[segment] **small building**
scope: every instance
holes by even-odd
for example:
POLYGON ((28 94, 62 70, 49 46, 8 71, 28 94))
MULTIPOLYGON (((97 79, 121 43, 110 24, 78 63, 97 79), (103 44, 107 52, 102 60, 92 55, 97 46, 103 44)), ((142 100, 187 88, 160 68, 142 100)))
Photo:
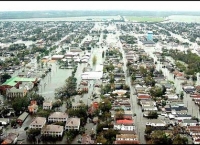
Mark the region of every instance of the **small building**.
POLYGON ((16 144, 19 134, 17 133, 9 133, 5 138, 1 144, 16 144))
POLYGON ((41 130, 41 135, 45 136, 49 135, 47 136, 54 136, 52 135, 59 136, 61 137, 62 136, 64 131, 64 127, 59 125, 54 125, 50 124, 52 125, 45 125, 41 130))
POLYGON ((36 119, 35 117, 29 126, 29 128, 35 129, 39 129, 43 128, 43 127, 46 123, 46 118, 44 117, 36 117, 36 119))
POLYGON ((52 101, 47 101, 49 102, 46 101, 44 102, 43 103, 43 109, 46 110, 51 110, 52 108, 52 101))
POLYGON ((175 119, 178 120, 183 121, 181 120, 187 119, 191 119, 193 117, 191 115, 185 114, 177 114, 176 116, 175 114, 175 119))
POLYGON ((51 59, 54 60, 60 60, 64 58, 64 55, 53 55, 51 59))
POLYGON ((80 109, 82 107, 83 103, 76 102, 72 102, 72 109, 80 109))
POLYGON ((29 106, 28 105, 28 109, 29 113, 36 113, 38 109, 37 101, 32 100, 29 106))
POLYGON ((137 97, 138 100, 150 100, 151 98, 152 97, 148 94, 138 94, 137 97))
POLYGON ((29 114, 27 112, 23 112, 17 119, 17 124, 18 122, 21 126, 25 120, 28 116, 29 114))
POLYGON ((53 112, 48 118, 48 122, 66 122, 68 118, 68 114, 67 113, 59 112, 53 112))
POLYGON ((79 130, 80 126, 80 118, 68 118, 66 122, 65 129, 66 130, 79 130))
POLYGON ((185 119, 183 119, 181 123, 180 122, 181 126, 196 126, 198 124, 197 120, 185 119))
POLYGON ((114 144, 139 144, 138 137, 137 135, 133 134, 117 134, 116 137, 116 141, 115 139, 114 144))
POLYGON ((168 124, 164 123, 166 122, 158 119, 150 119, 152 120, 148 120, 150 121, 146 123, 146 126, 149 126, 160 129, 166 129, 166 125, 168 124))

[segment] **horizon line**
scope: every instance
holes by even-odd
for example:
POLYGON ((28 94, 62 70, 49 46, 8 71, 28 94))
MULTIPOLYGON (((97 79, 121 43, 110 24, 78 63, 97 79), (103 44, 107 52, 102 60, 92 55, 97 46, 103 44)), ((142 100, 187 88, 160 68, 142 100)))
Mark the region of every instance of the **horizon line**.
POLYGON ((130 10, 116 9, 111 10, 107 9, 103 9, 91 10, 85 10, 83 9, 79 10, 75 9, 73 10, 11 10, 11 11, 9 10, 5 10, 1 11, 0 9, 0 12, 32 12, 47 11, 142 11, 146 12, 144 11, 159 12, 200 12, 200 10, 130 10))

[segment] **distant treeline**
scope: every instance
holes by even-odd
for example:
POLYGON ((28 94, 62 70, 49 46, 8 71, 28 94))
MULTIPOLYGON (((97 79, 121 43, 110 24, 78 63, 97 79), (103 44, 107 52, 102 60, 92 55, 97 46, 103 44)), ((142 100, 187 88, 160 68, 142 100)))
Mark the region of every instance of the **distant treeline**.
POLYGON ((36 18, 49 18, 68 17, 72 17, 91 16, 115 16, 119 15, 126 16, 151 16, 162 17, 166 17, 172 15, 187 15, 200 16, 200 10, 199 12, 195 12, 177 11, 178 12, 173 11, 169 12, 171 11, 113 11, 115 10, 109 11, 87 11, 79 10, 76 10, 72 11, 10 11, 0 12, 0 19, 17 19, 36 18))

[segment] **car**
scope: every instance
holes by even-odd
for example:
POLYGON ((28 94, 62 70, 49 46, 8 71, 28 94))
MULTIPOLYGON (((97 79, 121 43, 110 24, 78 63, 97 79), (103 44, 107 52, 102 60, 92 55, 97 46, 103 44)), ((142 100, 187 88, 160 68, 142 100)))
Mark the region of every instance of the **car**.
POLYGON ((161 116, 169 117, 168 116, 166 113, 161 113, 161 116))

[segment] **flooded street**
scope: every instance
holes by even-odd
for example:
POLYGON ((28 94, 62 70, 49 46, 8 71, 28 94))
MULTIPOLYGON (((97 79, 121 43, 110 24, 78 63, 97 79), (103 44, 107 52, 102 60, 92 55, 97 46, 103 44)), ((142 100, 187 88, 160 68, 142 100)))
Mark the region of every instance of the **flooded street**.
MULTIPOLYGON (((192 102, 192 97, 191 99, 190 94, 187 94, 183 91, 181 83, 185 80, 181 80, 177 78, 174 78, 173 74, 169 72, 170 71, 166 68, 163 68, 163 64, 161 64, 153 54, 154 48, 149 48, 144 50, 146 51, 146 52, 150 54, 150 56, 154 58, 154 62, 155 61, 159 62, 156 65, 156 69, 159 70, 157 71, 162 70, 163 74, 167 79, 167 80, 175 82, 174 83, 174 85, 176 89, 176 94, 180 94, 182 90, 184 93, 184 97, 183 101, 185 105, 188 109, 188 114, 191 114, 193 116, 199 117, 199 107, 196 105, 195 104, 193 100, 192 102)), ((199 78, 198 76, 197 78, 199 78)))
MULTIPOLYGON (((125 55, 122 44, 119 40, 120 32, 116 31, 116 34, 107 34, 106 43, 109 45, 102 47, 99 45, 91 48, 91 52, 87 50, 80 53, 80 59, 86 52, 91 54, 88 62, 84 63, 77 63, 77 70, 75 74, 75 78, 77 78, 77 88, 81 81, 81 74, 83 73, 83 69, 88 66, 92 66, 91 67, 94 72, 98 66, 103 64, 104 60, 102 57, 102 52, 107 50, 110 46, 115 47, 119 47, 123 55, 124 68, 124 72, 127 70, 126 65, 126 60, 125 55), (96 65, 93 65, 92 60, 95 55, 97 59, 96 65)), ((47 73, 47 75, 43 78, 41 80, 38 87, 38 93, 43 96, 45 100, 54 101, 56 100, 55 95, 55 91, 56 89, 64 86, 66 82, 65 82, 67 78, 71 76, 73 69, 60 69, 57 61, 48 62, 49 67, 51 64, 51 72, 47 73)), ((136 127, 136 132, 139 138, 140 144, 146 144, 145 136, 146 123, 150 120, 143 116, 142 108, 138 103, 136 91, 133 85, 131 85, 131 78, 125 73, 126 83, 130 88, 130 101, 132 114, 136 114, 136 116, 133 115, 135 127, 136 127)), ((168 69, 164 67, 164 64, 158 60, 156 56, 152 53, 157 49, 149 47, 144 49, 147 54, 154 59, 154 62, 157 62, 156 66, 156 70, 160 71, 161 70, 168 81, 174 82, 174 85, 176 89, 176 94, 180 94, 183 91, 181 83, 184 81, 174 77, 174 76, 168 69)), ((70 97, 71 101, 77 103, 81 101, 87 105, 89 105, 95 101, 100 102, 102 98, 98 97, 92 101, 92 96, 94 89, 101 89, 93 86, 97 82, 94 80, 88 80, 89 84, 89 88, 88 92, 82 95, 78 95, 70 97)), ((190 95, 184 92, 183 102, 188 109, 188 113, 199 118, 199 107, 195 104, 190 95)), ((23 129, 29 125, 32 118, 28 117, 22 128, 18 131, 25 136, 23 129)), ((85 127, 87 128, 86 133, 90 133, 92 127, 96 130, 96 126, 91 123, 87 123, 85 127)), ((55 49, 61 51, 60 42, 68 36, 66 36, 59 41, 55 43, 59 48, 55 49)), ((22 71, 26 67, 23 67, 13 73, 12 76, 17 76, 18 73, 22 71)), ((61 108, 62 112, 66 112, 66 104, 65 101, 61 108)), ((98 42, 100 45, 103 41, 103 34, 102 32, 98 42)), ((76 144, 77 140, 82 136, 78 135, 72 143, 76 144)), ((33 59, 31 63, 34 63, 35 67, 37 67, 36 59, 33 59)), ((163 117, 159 115, 158 119, 165 120, 163 117)), ((116 24, 111 26, 116 29, 116 24)), ((199 78, 197 76, 198 81, 196 82, 200 83, 199 78)), ((61 143, 66 143, 64 139, 61 143)), ((82 43, 86 39, 83 39, 82 43)))
POLYGON ((52 62, 54 63, 50 63, 52 64, 52 68, 51 72, 49 72, 46 77, 42 79, 39 85, 39 94, 43 96, 46 100, 50 100, 54 101, 55 99, 55 88, 57 88, 61 87, 65 84, 65 80, 70 76, 71 76, 72 72, 72 69, 59 69, 59 66, 55 63, 57 62, 52 62))

